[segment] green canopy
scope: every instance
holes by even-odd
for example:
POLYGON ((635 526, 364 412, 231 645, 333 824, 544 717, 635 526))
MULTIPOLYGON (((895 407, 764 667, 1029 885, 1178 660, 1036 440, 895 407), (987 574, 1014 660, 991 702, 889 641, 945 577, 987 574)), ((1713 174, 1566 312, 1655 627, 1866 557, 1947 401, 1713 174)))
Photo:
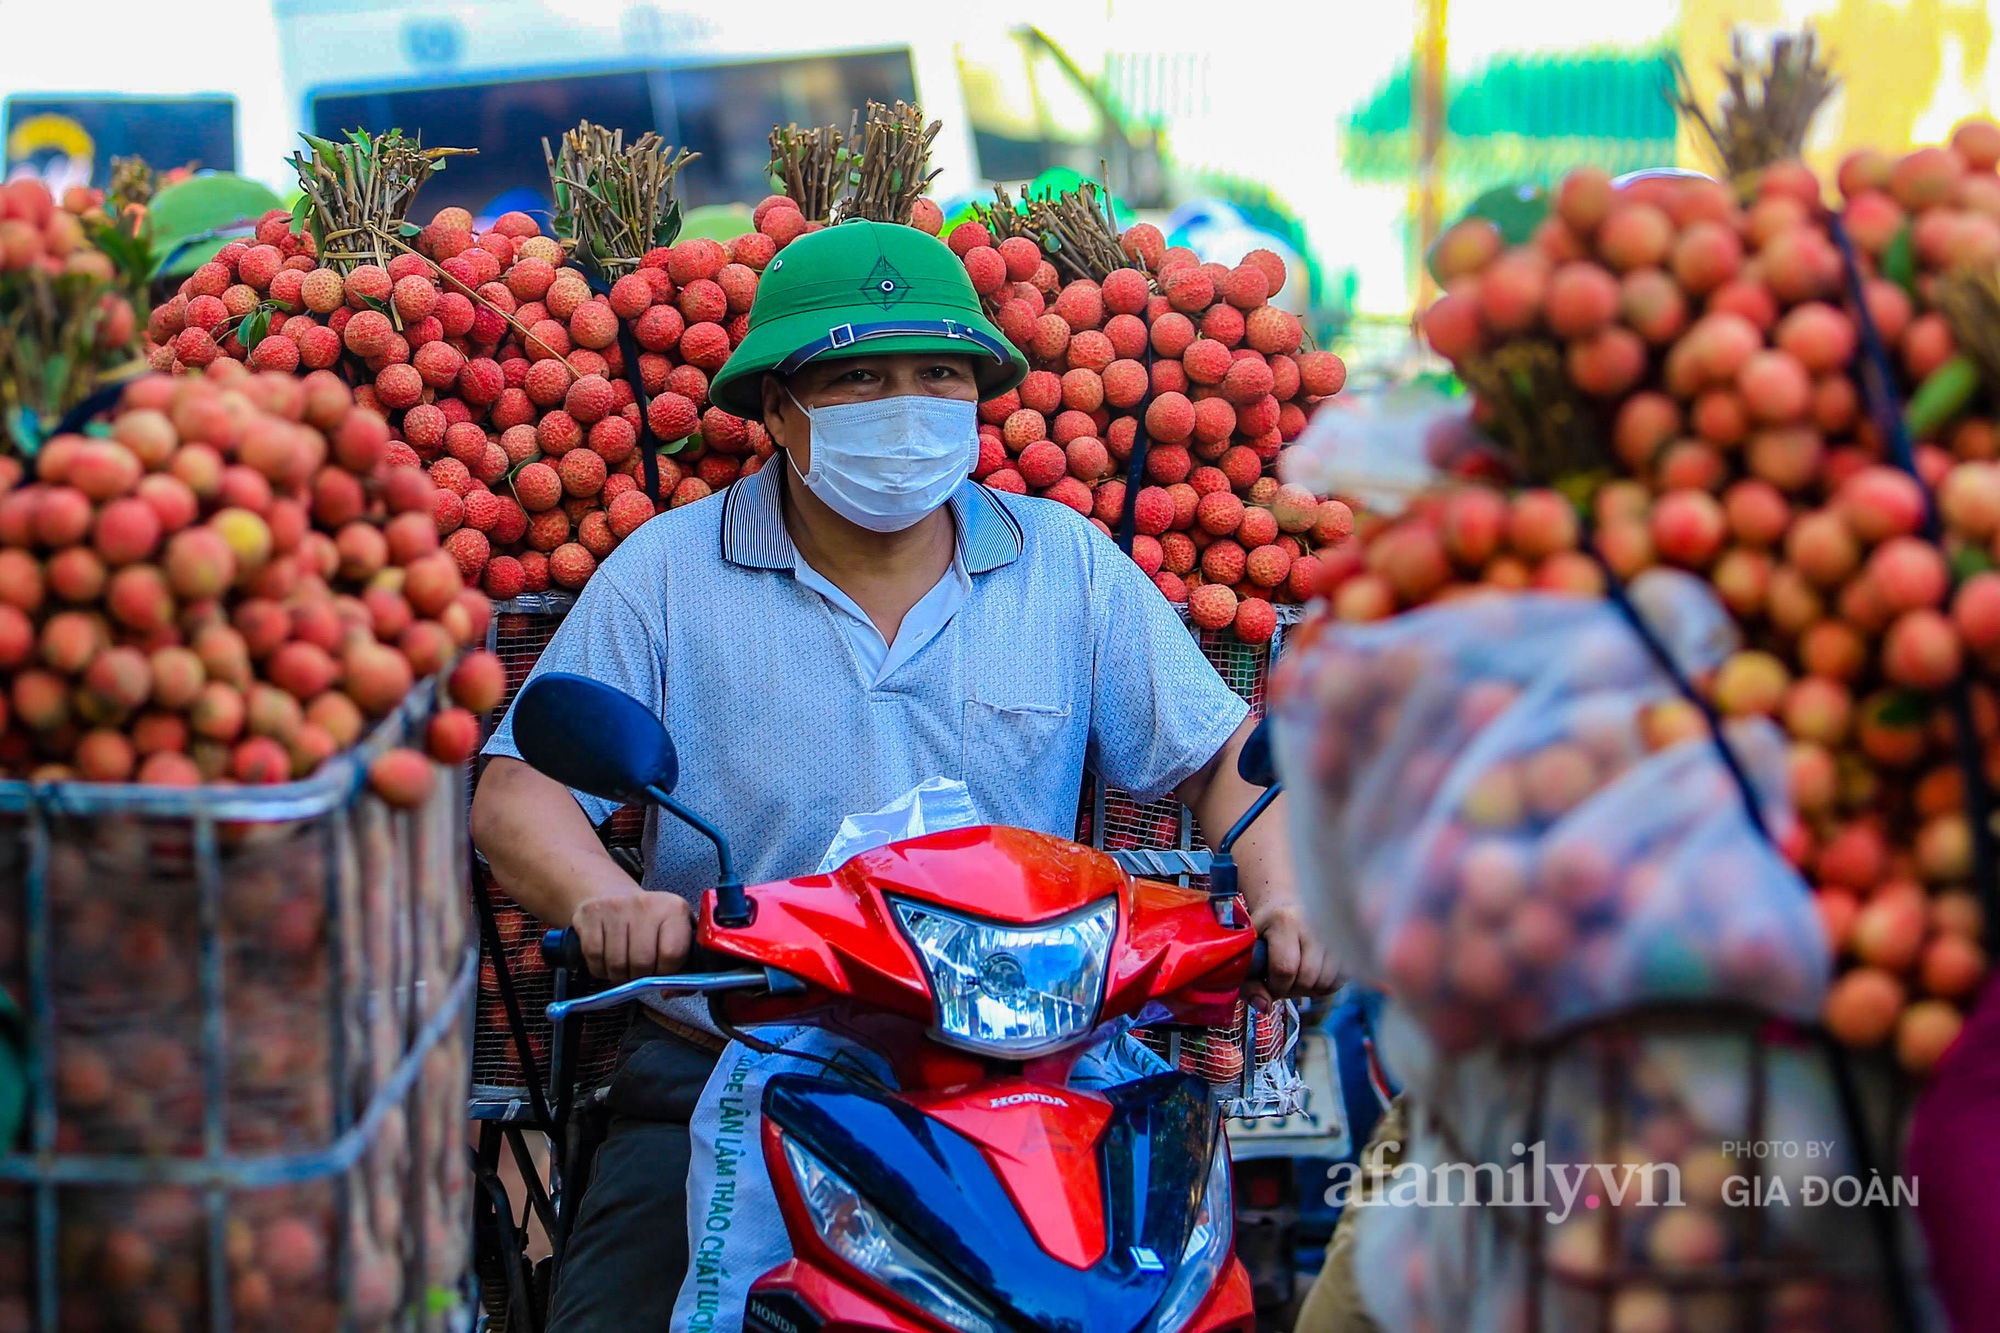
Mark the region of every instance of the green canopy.
MULTIPOLYGON (((1548 192, 1537 183, 1518 183, 1495 187, 1479 195, 1452 224, 1471 218, 1484 218, 1496 225, 1506 246, 1523 245, 1531 239, 1535 230, 1548 214, 1551 202, 1548 192)), ((1426 266, 1435 280, 1444 281, 1436 266, 1436 243, 1426 258, 1426 266)))
POLYGON ((724 242, 754 230, 752 210, 739 204, 702 205, 684 212, 676 241, 707 239, 724 242))
MULTIPOLYGON (((1671 100, 1672 68, 1666 51, 1656 48, 1500 56, 1447 81, 1443 165, 1448 184, 1477 189, 1508 178, 1552 179, 1585 160, 1617 173, 1673 161, 1677 137, 1676 114, 1671 100)), ((1341 129, 1344 171, 1358 180, 1407 180, 1414 158, 1412 69, 1407 60, 1366 100, 1352 110, 1341 129)))
POLYGON ((148 206, 147 221, 153 252, 161 258, 153 277, 182 277, 209 260, 232 238, 218 233, 255 219, 272 210, 286 208, 286 201, 266 186, 235 173, 205 173, 159 190, 148 206))

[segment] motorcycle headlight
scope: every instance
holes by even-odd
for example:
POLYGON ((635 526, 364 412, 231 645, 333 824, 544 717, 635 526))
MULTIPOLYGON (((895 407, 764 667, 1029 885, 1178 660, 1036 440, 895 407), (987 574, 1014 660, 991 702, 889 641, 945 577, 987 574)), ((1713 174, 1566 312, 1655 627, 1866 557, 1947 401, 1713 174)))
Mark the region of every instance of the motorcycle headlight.
POLYGON ((962 1333, 1002 1333, 1002 1327, 981 1300, 906 1243, 886 1220, 857 1190, 825 1162, 788 1137, 782 1141, 788 1163, 817 1232, 842 1259, 918 1309, 962 1333))
POLYGON ((1230 1156, 1226 1138, 1219 1133, 1212 1149, 1210 1171, 1192 1229, 1184 1247, 1178 1271, 1160 1303, 1152 1327, 1160 1333, 1175 1333, 1197 1313, 1230 1255, 1233 1236, 1233 1204, 1230 1156))
POLYGON ((899 924, 924 963, 933 995, 939 1036, 953 1044, 1025 1056, 1053 1049, 1094 1030, 1117 916, 1117 898, 1110 897, 1054 922, 1026 927, 963 916, 926 904, 892 899, 899 924))

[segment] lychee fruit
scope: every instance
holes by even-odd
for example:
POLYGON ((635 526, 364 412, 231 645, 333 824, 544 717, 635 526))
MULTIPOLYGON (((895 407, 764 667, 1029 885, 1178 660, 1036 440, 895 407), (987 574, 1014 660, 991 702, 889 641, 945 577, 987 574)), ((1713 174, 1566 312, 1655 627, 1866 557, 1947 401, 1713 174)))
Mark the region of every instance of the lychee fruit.
POLYGON ((429 798, 435 781, 435 769, 430 759, 421 752, 405 747, 396 747, 384 752, 369 764, 368 777, 371 790, 389 806, 405 809, 421 808, 429 798))
MULTIPOLYGON (((587 548, 577 542, 565 542, 549 554, 549 576, 559 586, 573 589, 582 587, 595 571, 597 561, 587 548)), ((697 479, 690 478, 681 483, 684 487, 697 479)), ((678 502, 681 491, 677 488, 675 498, 678 502)))
POLYGON ((1187 599, 1189 619, 1198 627, 1208 630, 1218 630, 1234 625, 1239 601, 1231 588, 1221 583, 1207 583, 1189 593, 1187 599))

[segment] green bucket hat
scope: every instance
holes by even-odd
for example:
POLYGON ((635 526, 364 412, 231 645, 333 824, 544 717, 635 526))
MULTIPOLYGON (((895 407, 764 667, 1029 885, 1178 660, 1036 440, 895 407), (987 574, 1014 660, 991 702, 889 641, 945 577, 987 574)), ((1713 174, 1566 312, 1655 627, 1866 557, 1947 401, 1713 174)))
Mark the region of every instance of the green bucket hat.
POLYGON ((710 401, 733 415, 756 418, 762 415, 762 378, 765 373, 792 374, 810 361, 828 358, 937 352, 973 357, 982 399, 997 396, 1017 386, 1029 370, 1025 359, 987 318, 963 264, 942 241, 912 227, 855 220, 798 237, 770 261, 761 277, 745 337, 709 385, 710 401))

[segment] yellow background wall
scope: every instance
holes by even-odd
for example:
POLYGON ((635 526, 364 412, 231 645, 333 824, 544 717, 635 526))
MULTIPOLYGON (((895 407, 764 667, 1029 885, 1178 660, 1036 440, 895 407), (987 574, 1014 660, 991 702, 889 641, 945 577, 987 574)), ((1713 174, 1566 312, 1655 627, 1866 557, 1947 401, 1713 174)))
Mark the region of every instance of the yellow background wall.
MULTIPOLYGON (((1992 111, 2000 78, 1992 21, 1984 0, 1807 0, 1682 0, 1680 49, 1703 103, 1711 103, 1723 85, 1716 68, 1728 57, 1731 29, 1739 25, 1761 31, 1812 23, 1842 88, 1818 121, 1808 155, 1814 166, 1830 173, 1842 154, 1855 146, 1870 145, 1894 151, 1923 143, 1942 142, 1963 116, 1992 111)), ((1706 168, 1711 166, 1701 142, 1682 129, 1680 152, 1685 165, 1706 168)))

